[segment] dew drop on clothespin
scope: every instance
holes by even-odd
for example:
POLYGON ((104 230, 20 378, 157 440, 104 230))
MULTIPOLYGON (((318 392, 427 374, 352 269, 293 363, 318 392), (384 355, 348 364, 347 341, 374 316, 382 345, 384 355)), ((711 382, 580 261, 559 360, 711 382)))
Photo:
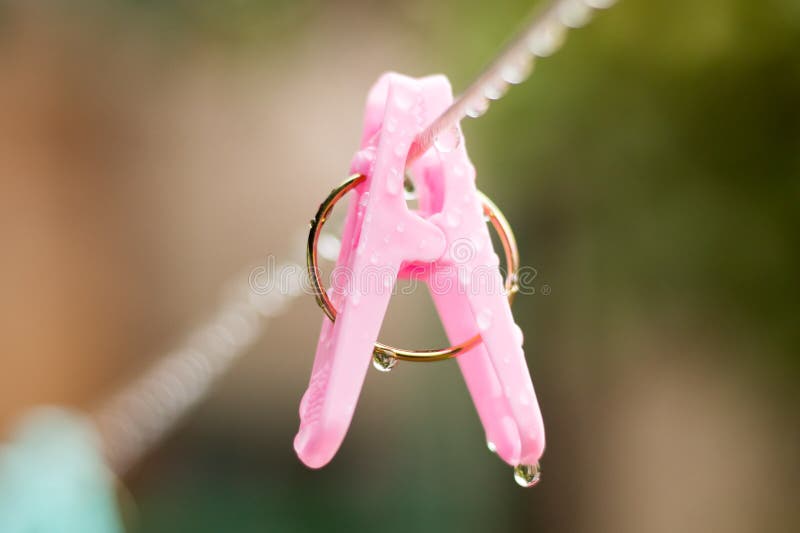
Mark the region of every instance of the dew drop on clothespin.
POLYGON ((541 469, 538 463, 533 465, 519 465, 514 468, 514 478, 518 485, 527 488, 534 486, 540 481, 541 475, 541 469))

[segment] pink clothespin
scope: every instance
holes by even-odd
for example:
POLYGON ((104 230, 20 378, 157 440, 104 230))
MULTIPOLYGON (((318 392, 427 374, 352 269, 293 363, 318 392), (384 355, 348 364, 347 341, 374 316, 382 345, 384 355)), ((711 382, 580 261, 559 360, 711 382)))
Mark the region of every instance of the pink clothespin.
MULTIPOLYGON (((351 169, 357 176, 332 193, 314 220, 309 243, 312 257, 316 237, 329 209, 344 192, 354 187, 355 193, 348 212, 331 292, 320 299, 328 316, 323 322, 310 383, 300 405, 301 425, 294 444, 299 457, 308 466, 318 468, 330 461, 345 438, 372 354, 388 358, 435 359, 456 355, 491 446, 505 462, 515 467, 517 482, 529 486, 538 481, 538 461, 544 450, 544 428, 522 348, 522 332, 513 320, 507 292, 484 218, 482 199, 475 186, 475 171, 467 155, 457 127, 411 165, 419 203, 418 211, 409 210, 403 194, 407 154, 416 134, 452 103, 452 90, 444 75, 415 79, 391 73, 383 75, 369 92, 361 150, 356 154, 351 169), (375 344, 397 278, 414 275, 426 280, 448 336, 455 347, 442 351, 415 353, 375 344)), ((309 264, 315 277, 316 260, 309 264)))

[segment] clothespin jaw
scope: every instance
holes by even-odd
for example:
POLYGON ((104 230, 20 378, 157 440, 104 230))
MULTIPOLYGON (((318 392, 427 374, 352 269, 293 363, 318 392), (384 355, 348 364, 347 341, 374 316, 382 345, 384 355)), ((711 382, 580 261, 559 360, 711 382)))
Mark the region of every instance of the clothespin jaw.
POLYGON ((409 210, 403 195, 405 160, 414 134, 421 126, 420 106, 422 99, 421 90, 411 79, 393 74, 385 74, 370 91, 365 118, 365 132, 362 147, 353 160, 351 171, 367 178, 357 189, 349 209, 336 271, 344 273, 333 288, 332 299, 340 312, 333 324, 326 318, 321 333, 311 380, 300 407, 301 425, 295 440, 295 448, 301 460, 310 467, 318 468, 328 463, 338 449, 349 426, 378 335, 401 264, 405 261, 432 262, 444 252, 445 244, 443 233, 438 227, 409 210), (381 123, 380 135, 376 137, 371 133, 381 123))
MULTIPOLYGON (((508 291, 515 287, 504 285, 483 216, 488 200, 480 196, 474 184, 475 171, 467 156, 458 127, 447 133, 451 136, 414 162, 411 167, 418 193, 419 210, 410 212, 402 195, 406 156, 415 134, 453 102, 450 85, 442 75, 415 80, 395 74, 384 74, 369 94, 361 151, 356 154, 351 169, 359 175, 348 182, 356 192, 349 209, 336 271, 346 274, 335 281, 329 295, 320 299, 329 318, 324 321, 309 386, 300 405, 301 425, 294 446, 303 463, 320 468, 332 458, 346 434, 396 278, 421 273, 428 285, 453 347, 441 357, 456 355, 487 435, 487 440, 504 461, 527 472, 526 479, 538 480, 537 462, 544 448, 543 426, 521 346, 522 336, 511 315, 508 291)), ((413 358, 411 354, 379 345, 375 353, 388 357, 413 358)), ((324 203, 312 226, 312 236, 327 214, 324 203)))

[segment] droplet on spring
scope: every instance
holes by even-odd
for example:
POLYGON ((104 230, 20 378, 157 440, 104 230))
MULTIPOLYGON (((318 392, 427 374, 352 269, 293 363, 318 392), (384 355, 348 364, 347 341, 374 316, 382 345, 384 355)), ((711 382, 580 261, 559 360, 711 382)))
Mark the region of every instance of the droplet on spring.
POLYGON ((592 8, 583 0, 572 0, 561 5, 558 14, 559 20, 566 26, 572 28, 579 28, 587 24, 590 20, 592 16, 592 8))
POLYGON ((397 359, 386 353, 382 351, 378 351, 376 350, 373 354, 373 367, 377 370, 383 373, 390 372, 397 363, 397 359))
POLYGON ((460 143, 460 133, 457 126, 452 126, 446 130, 437 134, 434 138, 434 145, 437 150, 442 153, 446 153, 450 152, 458 147, 460 143))
POLYGON ((514 468, 514 478, 518 485, 522 487, 527 488, 534 486, 540 481, 541 475, 541 469, 539 463, 532 465, 519 465, 514 468))
POLYGON ((493 442, 489 441, 486 442, 487 447, 491 453, 496 453, 496 446, 493 442))
POLYGON ((528 45, 530 52, 539 57, 546 57, 553 54, 564 43, 566 29, 558 20, 554 19, 538 30, 529 38, 528 45))

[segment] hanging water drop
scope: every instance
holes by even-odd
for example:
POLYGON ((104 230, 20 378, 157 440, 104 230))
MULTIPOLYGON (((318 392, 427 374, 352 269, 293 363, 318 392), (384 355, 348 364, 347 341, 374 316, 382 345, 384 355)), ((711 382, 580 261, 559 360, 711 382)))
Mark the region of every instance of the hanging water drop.
POLYGON ((513 327, 514 339, 517 345, 522 346, 524 340, 524 336, 522 330, 519 325, 515 324, 514 325, 513 327))
POLYGON ((519 465, 514 468, 514 478, 518 485, 527 488, 534 486, 540 481, 541 475, 541 469, 539 463, 532 465, 519 465))
POLYGON ((373 367, 380 372, 390 372, 397 362, 397 359, 384 350, 376 349, 373 353, 373 367))
POLYGON ((489 441, 486 442, 487 447, 491 453, 496 453, 496 446, 493 442, 489 441))

